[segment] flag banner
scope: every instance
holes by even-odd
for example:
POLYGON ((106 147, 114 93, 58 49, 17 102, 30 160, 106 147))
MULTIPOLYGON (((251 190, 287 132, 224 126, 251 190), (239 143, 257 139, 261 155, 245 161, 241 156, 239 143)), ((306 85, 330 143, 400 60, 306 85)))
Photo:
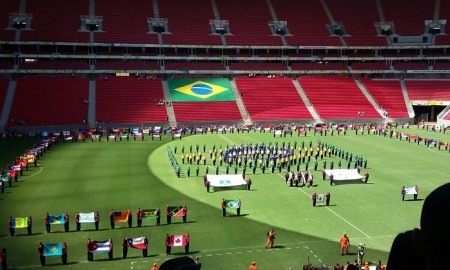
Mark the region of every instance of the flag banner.
POLYGON ((91 137, 92 140, 99 140, 100 139, 100 135, 98 134, 92 134, 91 137))
POLYGON ((94 212, 91 212, 87 213, 79 213, 79 222, 82 223, 94 223, 95 221, 95 214, 94 212))
POLYGON ((333 175, 333 179, 334 183, 342 183, 346 181, 359 180, 363 179, 365 177, 358 173, 357 169, 335 169, 333 170, 324 170, 326 174, 329 177, 332 173, 333 175))
POLYGON ((143 129, 142 133, 145 134, 150 134, 150 129, 146 128, 148 129, 143 129))
POLYGON ((65 222, 65 215, 63 214, 59 215, 49 215, 49 223, 53 225, 54 224, 64 224, 65 222))
POLYGON ((230 187, 241 186, 245 186, 248 184, 247 183, 244 179, 242 174, 230 174, 216 175, 208 174, 206 179, 210 182, 210 186, 215 187, 230 187))
POLYGON ((418 194, 415 186, 405 186, 405 194, 410 195, 418 194))
POLYGON ((122 138, 126 138, 124 139, 128 138, 128 134, 124 133, 120 134, 121 139, 122 138))
POLYGON ((275 130, 274 132, 274 136, 282 136, 282 130, 275 130))
POLYGON ((12 166, 12 168, 16 171, 21 171, 21 165, 16 165, 12 166))
POLYGON ((42 137, 48 137, 49 136, 49 132, 47 131, 42 131, 41 134, 42 137))
POLYGON ((119 132, 119 128, 112 128, 112 131, 115 133, 119 132))
POLYGON ((179 132, 174 132, 173 135, 174 138, 181 138, 181 133, 179 132))
POLYGON ((59 132, 53 132, 53 136, 59 136, 62 134, 59 132))
POLYGON ((184 234, 182 235, 170 235, 171 239, 171 245, 174 246, 185 246, 187 241, 186 242, 187 237, 188 236, 184 234))
POLYGON ((233 93, 228 79, 220 78, 169 78, 168 80, 171 96, 173 102, 188 102, 211 101, 236 101, 233 93))
POLYGON ((317 197, 317 202, 319 203, 323 203, 325 198, 325 194, 318 194, 317 197))
POLYGON ((80 132, 80 133, 77 134, 78 140, 83 140, 85 138, 84 134, 80 132))
POLYGON ((146 209, 141 211, 145 212, 144 213, 143 219, 144 218, 157 218, 157 213, 156 209, 146 209))
POLYGON ((144 133, 135 132, 134 134, 134 138, 142 138, 143 134, 144 133))
POLYGON ((140 249, 145 249, 146 247, 145 241, 145 237, 140 237, 138 238, 128 238, 128 243, 131 248, 140 249))
POLYGON ((237 199, 234 199, 230 200, 225 200, 226 209, 227 208, 238 208, 239 206, 239 200, 237 199))
POLYGON ((15 228, 24 228, 28 227, 28 217, 24 217, 20 218, 13 218, 12 221, 12 227, 15 228))
POLYGON ((94 245, 93 250, 94 248, 93 253, 105 253, 110 252, 111 248, 111 240, 109 239, 110 240, 100 241, 93 240, 94 245))
POLYGON ((113 215, 114 222, 127 222, 128 220, 128 212, 124 211, 120 211, 122 212, 114 212, 113 215))
POLYGON ((183 206, 169 206, 168 209, 170 215, 173 216, 181 217, 182 216, 182 212, 183 206))
POLYGON ((160 138, 161 136, 161 134, 159 133, 154 133, 153 132, 152 137, 156 138, 160 138))
POLYGON ((44 246, 44 250, 43 255, 46 256, 61 256, 62 254, 62 243, 52 243, 54 244, 45 243, 44 246))
POLYGON ((70 136, 71 134, 71 132, 69 131, 63 131, 63 136, 70 136))
POLYGON ((73 136, 67 136, 63 138, 65 139, 63 140, 70 141, 68 140, 73 140, 73 136))
POLYGON ((404 138, 408 138, 409 136, 409 134, 407 133, 401 133, 401 137, 404 138))
POLYGON ((107 136, 109 137, 107 138, 111 139, 115 139, 116 138, 115 134, 111 134, 107 136))

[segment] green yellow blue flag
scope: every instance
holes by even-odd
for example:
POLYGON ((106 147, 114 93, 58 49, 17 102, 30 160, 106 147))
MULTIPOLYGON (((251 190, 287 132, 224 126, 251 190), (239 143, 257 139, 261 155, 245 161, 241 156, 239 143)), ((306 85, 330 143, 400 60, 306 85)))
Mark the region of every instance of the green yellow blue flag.
POLYGON ((53 243, 51 244, 48 243, 44 244, 44 250, 43 255, 46 256, 58 256, 62 255, 62 243, 53 243))
POLYGON ((13 218, 12 221, 12 227, 17 228, 24 228, 28 227, 28 217, 24 217, 20 218, 13 218))
POLYGON ((220 78, 169 78, 168 82, 171 94, 172 101, 177 102, 187 102, 210 101, 236 101, 230 85, 228 79, 220 78))
POLYGON ((145 213, 144 214, 143 218, 157 218, 157 210, 155 209, 148 209, 144 210, 141 210, 145 213))
POLYGON ((239 201, 238 199, 234 199, 232 200, 225 200, 226 209, 227 208, 239 208, 239 201))

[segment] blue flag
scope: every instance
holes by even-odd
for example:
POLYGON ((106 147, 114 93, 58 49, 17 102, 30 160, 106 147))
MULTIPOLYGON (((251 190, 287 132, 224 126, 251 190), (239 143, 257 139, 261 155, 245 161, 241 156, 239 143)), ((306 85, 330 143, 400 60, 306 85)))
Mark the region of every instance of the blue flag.
POLYGON ((58 256, 62 255, 62 243, 56 243, 50 244, 46 243, 45 245, 44 243, 44 256, 58 256))
POLYGON ((49 215, 49 223, 53 225, 54 224, 64 224, 65 222, 65 215, 63 214, 59 215, 49 215))

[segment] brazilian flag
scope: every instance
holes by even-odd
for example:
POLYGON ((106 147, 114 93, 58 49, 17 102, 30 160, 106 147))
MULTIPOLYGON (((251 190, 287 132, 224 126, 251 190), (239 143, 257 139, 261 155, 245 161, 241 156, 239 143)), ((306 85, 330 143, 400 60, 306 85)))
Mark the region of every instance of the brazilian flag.
POLYGON ((238 208, 239 206, 239 201, 238 199, 235 199, 231 200, 225 200, 226 209, 227 208, 238 208))
POLYGON ((169 78, 168 80, 171 96, 173 102, 188 102, 211 101, 236 101, 230 85, 228 79, 220 78, 169 78))

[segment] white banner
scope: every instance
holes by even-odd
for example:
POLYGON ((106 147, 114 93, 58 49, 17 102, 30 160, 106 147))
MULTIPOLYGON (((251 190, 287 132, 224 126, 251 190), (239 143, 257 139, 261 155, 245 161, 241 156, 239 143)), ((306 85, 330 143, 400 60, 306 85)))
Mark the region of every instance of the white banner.
POLYGON ((344 169, 336 169, 332 170, 325 170, 325 172, 328 177, 332 174, 333 174, 333 181, 340 180, 353 180, 362 179, 365 177, 358 173, 357 169, 348 169, 350 170, 344 169))
POLYGON ((231 187, 236 186, 247 185, 247 183, 243 178, 242 174, 228 174, 216 175, 208 174, 206 179, 210 182, 210 186, 215 187, 231 187))

